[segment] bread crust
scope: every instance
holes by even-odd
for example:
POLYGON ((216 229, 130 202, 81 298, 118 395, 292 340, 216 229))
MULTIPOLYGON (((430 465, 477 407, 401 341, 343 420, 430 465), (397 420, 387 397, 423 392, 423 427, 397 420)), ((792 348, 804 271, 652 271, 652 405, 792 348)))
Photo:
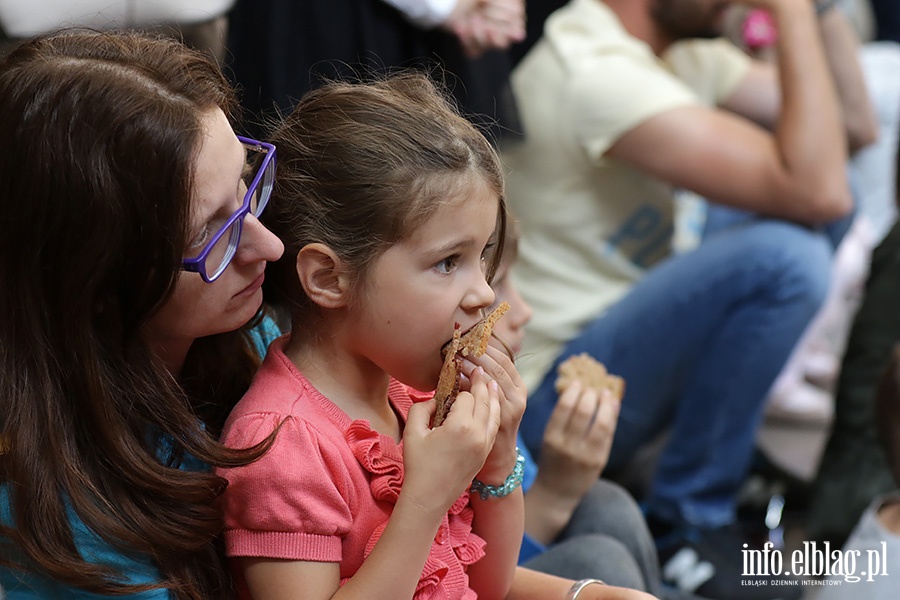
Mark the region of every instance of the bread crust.
POLYGON ((504 301, 462 336, 459 324, 455 323, 453 338, 441 349, 444 360, 435 393, 436 408, 431 427, 437 427, 445 420, 460 390, 460 377, 462 357, 470 355, 476 357, 483 355, 487 349, 493 329, 496 323, 509 309, 510 305, 504 301))
POLYGON ((587 353, 580 354, 571 356, 561 363, 557 370, 557 379, 555 383, 555 387, 558 394, 562 393, 576 380, 581 382, 585 387, 594 389, 599 393, 606 389, 610 390, 619 401, 623 398, 625 390, 625 380, 618 376, 609 374, 605 366, 587 353))

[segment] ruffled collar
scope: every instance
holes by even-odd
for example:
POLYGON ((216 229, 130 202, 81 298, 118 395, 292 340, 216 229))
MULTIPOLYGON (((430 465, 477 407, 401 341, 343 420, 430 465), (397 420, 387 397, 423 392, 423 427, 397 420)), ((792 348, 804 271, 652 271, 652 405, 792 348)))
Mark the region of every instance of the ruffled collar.
MULTIPOLYGON (((473 513, 468 492, 464 492, 451 506, 438 531, 415 592, 414 600, 429 599, 452 570, 446 559, 446 553, 440 552, 438 547, 449 544, 463 570, 483 557, 485 545, 484 540, 472 532, 473 513)), ((390 438, 371 429, 368 421, 357 420, 351 422, 345 433, 345 437, 351 450, 359 463, 370 475, 370 486, 373 497, 379 501, 395 505, 401 490, 404 477, 402 444, 397 444, 390 438)), ((365 557, 369 555, 382 534, 388 522, 384 522, 374 530, 366 546, 365 557)), ((465 597, 465 590, 460 590, 461 598, 465 597)))

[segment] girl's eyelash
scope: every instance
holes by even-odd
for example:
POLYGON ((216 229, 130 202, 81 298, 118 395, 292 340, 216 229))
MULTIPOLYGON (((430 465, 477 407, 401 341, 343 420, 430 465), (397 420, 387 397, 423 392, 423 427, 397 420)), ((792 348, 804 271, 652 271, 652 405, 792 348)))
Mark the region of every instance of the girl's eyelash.
POLYGON ((437 263, 436 263, 435 267, 439 271, 443 273, 450 273, 455 266, 458 260, 458 255, 453 255, 443 259, 437 263))

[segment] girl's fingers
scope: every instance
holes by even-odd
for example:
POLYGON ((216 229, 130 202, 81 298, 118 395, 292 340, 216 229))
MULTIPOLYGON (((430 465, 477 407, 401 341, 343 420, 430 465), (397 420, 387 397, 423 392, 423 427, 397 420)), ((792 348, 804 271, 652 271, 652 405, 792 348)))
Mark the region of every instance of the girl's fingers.
POLYGON ((421 431, 426 430, 429 426, 436 407, 436 402, 433 397, 427 401, 419 402, 414 403, 409 409, 406 421, 406 428, 412 428, 421 431))
POLYGON ((472 394, 484 401, 477 404, 474 416, 476 422, 487 424, 493 436, 499 427, 501 411, 500 400, 501 390, 496 381, 489 378, 482 368, 478 367, 472 373, 472 394))
POLYGON ((490 401, 487 392, 487 378, 483 371, 479 368, 468 377, 468 384, 467 388, 460 391, 451 408, 449 417, 456 414, 461 416, 457 418, 466 418, 478 420, 480 414, 483 417, 486 412, 490 401))
POLYGON ((474 370, 470 378, 471 382, 471 388, 469 392, 464 391, 459 393, 445 422, 458 421, 462 424, 467 419, 481 426, 485 426, 491 443, 500 425, 501 410, 500 401, 500 392, 498 384, 487 376, 480 367, 474 370))
POLYGON ((519 395, 525 397, 525 387, 518 372, 513 363, 505 351, 489 345, 487 351, 481 357, 466 357, 462 362, 462 373, 467 376, 478 366, 484 369, 488 377, 497 381, 505 398, 509 399, 515 398, 519 395))

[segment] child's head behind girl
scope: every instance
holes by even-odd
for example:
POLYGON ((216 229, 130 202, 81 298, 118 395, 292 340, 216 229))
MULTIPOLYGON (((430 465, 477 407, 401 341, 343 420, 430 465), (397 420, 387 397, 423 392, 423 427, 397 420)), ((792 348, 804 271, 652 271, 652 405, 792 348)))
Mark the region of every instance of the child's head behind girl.
POLYGON ((514 284, 511 276, 511 272, 518 257, 519 225, 514 219, 508 223, 502 245, 502 259, 497 268, 492 284, 495 294, 495 305, 505 301, 510 305, 508 312, 495 326, 493 332, 495 336, 506 348, 512 358, 516 358, 522 347, 525 335, 525 328, 530 321, 533 313, 531 306, 525 301, 514 284))
POLYGON ((493 294, 487 283, 501 257, 495 243, 504 238, 506 223, 503 177, 498 155, 482 134, 460 116, 425 75, 408 73, 367 84, 332 83, 308 94, 272 137, 279 149, 279 173, 267 222, 286 244, 285 258, 272 268, 270 300, 290 309, 294 348, 312 348, 326 338, 339 337, 345 345, 374 360, 379 368, 415 388, 433 389, 440 366, 439 347, 451 337, 455 321, 464 329, 478 321, 481 310, 493 302, 493 294), (382 346, 373 352, 371 344, 382 346))

